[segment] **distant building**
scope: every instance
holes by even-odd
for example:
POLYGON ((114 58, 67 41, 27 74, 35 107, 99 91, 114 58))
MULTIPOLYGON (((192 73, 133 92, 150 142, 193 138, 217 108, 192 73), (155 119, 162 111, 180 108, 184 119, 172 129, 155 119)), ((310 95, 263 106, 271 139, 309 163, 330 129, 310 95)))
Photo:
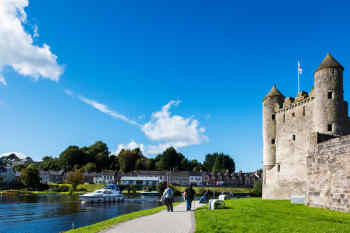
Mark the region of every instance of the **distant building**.
POLYGON ((203 184, 203 176, 201 172, 191 172, 189 176, 189 184, 194 184, 198 186, 202 186, 203 184))
POLYGON ((255 182, 262 179, 256 175, 256 172, 246 173, 241 172, 237 173, 221 172, 201 172, 179 171, 172 172, 168 171, 135 171, 130 173, 122 174, 118 174, 118 183, 121 184, 148 185, 146 181, 154 181, 158 183, 165 182, 172 184, 183 186, 187 186, 192 183, 199 186, 207 185, 212 186, 223 185, 227 186, 242 187, 252 187, 255 182))
POLYGON ((6 183, 6 184, 10 183, 14 181, 16 177, 14 172, 12 168, 13 167, 7 166, 0 166, 0 183, 6 183))
POLYGON ((141 176, 140 176, 122 176, 120 182, 121 185, 135 185, 150 186, 154 186, 160 183, 160 177, 141 176))
POLYGON ((115 172, 111 171, 104 171, 100 173, 97 173, 93 178, 93 183, 96 184, 114 184, 115 182, 115 172))
POLYGON ((62 170, 58 171, 50 170, 48 171, 42 170, 39 171, 40 180, 42 184, 59 184, 64 183, 64 171, 62 170))

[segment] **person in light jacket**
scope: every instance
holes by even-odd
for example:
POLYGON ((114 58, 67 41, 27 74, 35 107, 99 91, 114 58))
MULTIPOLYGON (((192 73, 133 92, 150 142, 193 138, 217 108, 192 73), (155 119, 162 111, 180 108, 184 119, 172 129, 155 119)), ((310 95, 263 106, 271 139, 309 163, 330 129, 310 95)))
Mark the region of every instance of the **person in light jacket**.
POLYGON ((165 204, 167 207, 167 211, 170 212, 170 211, 173 212, 173 193, 174 195, 173 189, 169 186, 171 185, 167 184, 167 188, 164 190, 161 200, 164 200, 165 204))

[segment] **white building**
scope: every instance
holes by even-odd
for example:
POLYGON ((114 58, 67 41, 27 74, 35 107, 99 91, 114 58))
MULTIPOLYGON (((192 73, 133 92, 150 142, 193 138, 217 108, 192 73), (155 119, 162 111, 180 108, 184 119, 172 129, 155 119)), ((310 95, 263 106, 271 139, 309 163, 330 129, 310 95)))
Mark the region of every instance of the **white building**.
POLYGON ((152 186, 156 185, 161 182, 161 181, 160 177, 156 176, 122 176, 120 182, 121 185, 131 185, 131 184, 135 185, 152 186))
POLYGON ((200 174, 191 174, 189 177, 189 184, 197 184, 195 185, 199 186, 203 185, 203 176, 200 174))
POLYGON ((96 184, 113 184, 115 183, 115 179, 114 172, 100 172, 102 173, 97 173, 95 177, 93 177, 93 183, 96 184))

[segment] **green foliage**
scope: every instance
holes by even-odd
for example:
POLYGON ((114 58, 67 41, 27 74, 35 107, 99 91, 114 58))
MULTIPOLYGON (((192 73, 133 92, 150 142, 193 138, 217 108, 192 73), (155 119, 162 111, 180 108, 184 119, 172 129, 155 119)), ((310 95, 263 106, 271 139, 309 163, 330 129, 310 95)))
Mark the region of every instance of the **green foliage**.
POLYGON ((196 233, 229 233, 233 232, 242 233, 267 233, 271 232, 288 233, 309 233, 313 232, 317 233, 344 232, 350 232, 350 213, 344 213, 318 208, 313 208, 303 205, 294 205, 287 201, 265 200, 258 198, 245 198, 241 199, 236 199, 225 201, 226 208, 218 210, 210 210, 205 206, 195 211, 196 227, 196 233))
POLYGON ((96 172, 96 164, 91 162, 90 162, 86 164, 83 168, 84 171, 89 173, 94 172, 96 172))
POLYGON ((224 153, 218 153, 216 152, 212 154, 207 154, 205 158, 204 165, 207 171, 216 171, 216 172, 220 171, 222 172, 227 170, 230 172, 234 172, 235 170, 235 164, 232 158, 228 155, 222 154, 224 153))
POLYGON ((69 146, 67 149, 60 154, 59 158, 61 166, 64 170, 69 171, 73 170, 74 166, 76 165, 80 166, 84 164, 86 161, 86 154, 81 150, 80 150, 78 146, 69 146))
POLYGON ((35 168, 33 164, 31 164, 26 168, 22 169, 20 177, 21 182, 28 188, 33 188, 35 189, 39 187, 40 185, 40 181, 39 170, 36 168, 35 168))
POLYGON ((84 183, 84 177, 80 170, 74 170, 76 171, 72 171, 68 172, 66 180, 66 184, 67 183, 72 185, 72 191, 75 191, 78 185, 84 183))
POLYGON ((255 196, 257 196, 261 197, 262 195, 262 182, 260 181, 256 181, 253 186, 252 194, 255 196))
POLYGON ((68 192, 70 190, 70 186, 68 185, 50 185, 49 191, 54 192, 68 192))
POLYGON ((118 156, 120 167, 120 171, 125 172, 129 172, 135 170, 136 165, 136 161, 143 158, 143 156, 141 152, 137 147, 136 149, 130 150, 121 150, 118 156))
POLYGON ((50 170, 55 170, 57 171, 61 169, 60 162, 58 158, 54 158, 49 156, 44 156, 41 163, 40 161, 38 165, 39 167, 39 168, 47 171, 50 170))

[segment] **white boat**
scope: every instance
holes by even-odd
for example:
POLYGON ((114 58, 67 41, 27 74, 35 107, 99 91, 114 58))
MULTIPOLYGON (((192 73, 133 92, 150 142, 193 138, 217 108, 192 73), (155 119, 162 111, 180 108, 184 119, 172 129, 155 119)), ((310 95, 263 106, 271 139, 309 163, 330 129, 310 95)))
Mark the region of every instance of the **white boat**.
POLYGON ((114 185, 108 185, 101 189, 95 190, 94 192, 85 194, 84 195, 80 195, 80 200, 84 203, 104 202, 116 202, 123 201, 124 199, 124 195, 120 193, 119 187, 118 187, 114 185))

